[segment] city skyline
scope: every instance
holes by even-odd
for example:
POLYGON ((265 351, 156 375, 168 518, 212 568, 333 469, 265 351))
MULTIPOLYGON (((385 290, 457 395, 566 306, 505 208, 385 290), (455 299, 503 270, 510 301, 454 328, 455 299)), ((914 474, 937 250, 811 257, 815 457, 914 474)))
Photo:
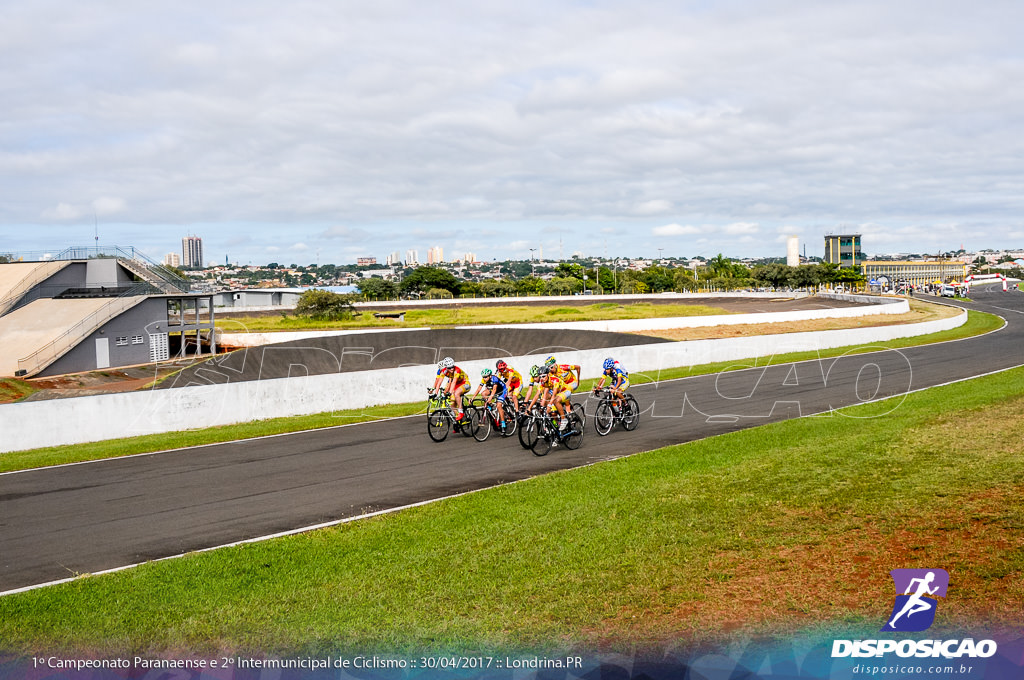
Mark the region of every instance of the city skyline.
POLYGON ((19 252, 93 243, 130 244, 159 261, 183 232, 202 234, 209 260, 341 262, 440 245, 449 253, 476 253, 481 260, 528 259, 534 252, 637 257, 666 252, 688 256, 785 257, 787 237, 795 234, 811 255, 821 256, 823 233, 861 232, 867 253, 930 252, 1024 247, 1024 124, 1018 65, 1024 61, 1024 6, 1014 3, 840 2, 824 4, 630 3, 526 2, 513 7, 397 2, 384 7, 230 1, 198 9, 189 3, 153 3, 131 12, 57 1, 12 7, 0 53, 9 66, 0 77, 6 120, 0 132, 0 249, 19 252))

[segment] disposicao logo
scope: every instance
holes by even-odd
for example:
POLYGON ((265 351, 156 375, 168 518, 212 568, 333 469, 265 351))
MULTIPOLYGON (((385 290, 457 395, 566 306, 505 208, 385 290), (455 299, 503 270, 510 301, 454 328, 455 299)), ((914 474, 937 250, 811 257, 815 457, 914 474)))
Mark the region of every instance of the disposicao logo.
MULTIPOLYGON (((938 602, 937 598, 946 596, 949 583, 949 575, 944 569, 895 569, 890 572, 897 592, 892 612, 880 632, 918 632, 926 630, 934 623, 938 602)), ((976 642, 971 638, 943 640, 924 639, 920 640, 906 639, 833 640, 832 658, 851 657, 884 657, 889 654, 895 654, 900 657, 937 658, 989 658, 997 652, 997 642, 987 639, 976 642)))
POLYGON ((897 593, 892 613, 881 631, 917 632, 926 630, 933 624, 937 609, 937 597, 946 597, 950 577, 944 569, 895 569, 890 571, 897 593))

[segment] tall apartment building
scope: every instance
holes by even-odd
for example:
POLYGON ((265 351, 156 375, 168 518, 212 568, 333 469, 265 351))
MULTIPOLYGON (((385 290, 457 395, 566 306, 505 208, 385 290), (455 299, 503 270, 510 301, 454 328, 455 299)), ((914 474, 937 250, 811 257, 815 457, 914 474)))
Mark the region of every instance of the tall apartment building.
POLYGON ((407 250, 406 255, 405 262, 406 266, 415 266, 419 264, 418 255, 418 250, 407 250))
POLYGON ((203 253, 202 238, 195 236, 189 236, 182 239, 182 265, 187 268, 190 267, 203 267, 203 253))
POLYGON ((180 256, 176 253, 169 253, 164 256, 163 265, 178 268, 181 266, 181 260, 180 256))
POLYGON ((825 238, 825 250, 824 261, 846 267, 852 267, 859 266, 863 260, 861 253, 861 234, 845 234, 841 235, 827 234, 825 238))
POLYGON ((396 251, 389 254, 386 258, 386 266, 398 266, 402 265, 401 258, 400 252, 396 251))
POLYGON ((443 255, 443 248, 440 246, 436 246, 428 250, 428 264, 440 264, 444 262, 443 255))

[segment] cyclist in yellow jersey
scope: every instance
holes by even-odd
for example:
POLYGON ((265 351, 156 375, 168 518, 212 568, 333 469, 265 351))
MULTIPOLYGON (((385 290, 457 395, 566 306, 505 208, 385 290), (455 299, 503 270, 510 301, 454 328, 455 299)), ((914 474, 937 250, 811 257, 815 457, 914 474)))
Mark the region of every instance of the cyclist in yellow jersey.
POLYGON ((456 420, 460 422, 464 417, 462 400, 464 393, 469 389, 469 381, 468 376, 462 369, 455 365, 454 360, 450 357, 445 357, 437 366, 437 376, 433 388, 429 391, 432 397, 436 395, 440 389, 444 389, 452 398, 457 410, 456 420), (445 388, 441 388, 441 384, 444 380, 448 381, 445 388))
POLYGON ((529 405, 531 407, 540 398, 542 407, 553 406, 560 417, 559 428, 560 432, 567 427, 566 406, 572 391, 564 382, 546 367, 542 367, 539 372, 539 385, 540 389, 529 405))
POLYGON ((581 371, 581 366, 577 365, 563 364, 558 364, 554 356, 549 356, 545 362, 545 366, 561 380, 569 386, 573 390, 579 387, 581 371))
POLYGON ((511 398, 507 401, 513 410, 518 410, 518 400, 521 395, 523 383, 521 374, 502 360, 496 361, 496 371, 499 376, 507 385, 511 398))

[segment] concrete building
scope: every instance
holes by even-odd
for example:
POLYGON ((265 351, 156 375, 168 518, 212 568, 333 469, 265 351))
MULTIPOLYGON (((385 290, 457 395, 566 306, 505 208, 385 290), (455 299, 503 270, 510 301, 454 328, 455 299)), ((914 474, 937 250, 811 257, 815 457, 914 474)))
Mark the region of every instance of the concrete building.
POLYGON ((443 253, 443 248, 440 246, 436 246, 429 249, 428 254, 428 264, 440 264, 444 262, 443 253))
POLYGON ((203 266, 203 251, 202 238, 195 236, 189 236, 182 239, 182 262, 184 267, 191 268, 198 268, 203 266))
POLYGON ((932 260, 930 261, 864 261, 860 266, 869 286, 876 287, 883 291, 896 289, 901 283, 919 288, 940 283, 962 282, 967 275, 968 265, 957 260, 932 260))
POLYGON ((181 260, 180 256, 176 253, 168 253, 164 258, 163 263, 164 265, 173 267, 180 268, 181 264, 181 260))
POLYGON ((799 241, 798 236, 792 235, 787 238, 787 265, 791 267, 799 266, 800 262, 799 247, 799 241))
POLYGON ((856 267, 862 263, 861 246, 861 234, 827 234, 825 238, 825 249, 824 262, 836 264, 842 267, 856 267))
POLYGON ((131 248, 71 248, 46 261, 22 261, 12 264, 0 264, 0 341, 5 351, 0 354, 0 375, 27 377, 54 375, 146 363, 182 356, 216 352, 211 295, 189 293, 189 284, 131 248))
POLYGON ((418 255, 418 250, 406 250, 405 266, 415 266, 419 264, 418 255))
POLYGON ((357 260, 357 266, 366 266, 375 265, 377 262, 376 257, 358 257, 357 260))

